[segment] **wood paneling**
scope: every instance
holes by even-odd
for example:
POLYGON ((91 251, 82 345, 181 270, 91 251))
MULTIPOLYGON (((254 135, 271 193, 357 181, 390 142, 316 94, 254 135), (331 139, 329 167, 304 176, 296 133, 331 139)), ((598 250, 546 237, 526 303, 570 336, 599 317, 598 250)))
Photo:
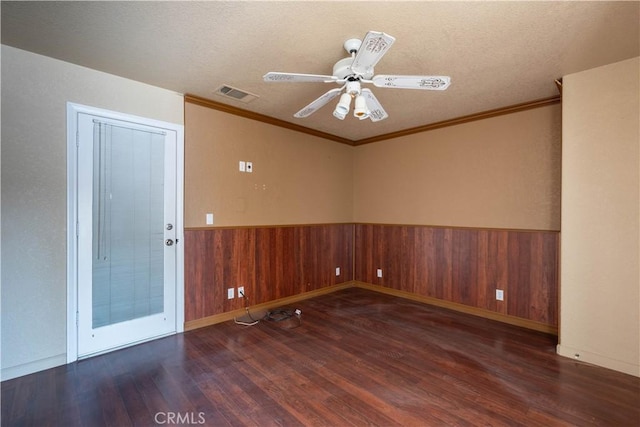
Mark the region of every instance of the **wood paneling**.
POLYGON ((432 298, 439 299, 530 320, 554 327, 558 326, 558 255, 559 233, 548 231, 525 231, 366 224, 356 224, 355 229, 355 280, 432 298), (496 301, 495 289, 504 289, 504 301, 496 301), (383 278, 378 278, 375 271, 380 267, 383 271, 383 278))
POLYGON ((331 224, 276 227, 255 227, 192 229, 185 230, 185 321, 190 321, 242 308, 245 303, 253 305, 291 296, 353 280, 353 224, 331 224), (247 299, 237 298, 227 300, 227 288, 244 286, 247 299), (341 276, 335 276, 335 267, 341 267, 341 276))
POLYGON ((246 303, 253 306, 354 280, 400 291, 528 320, 555 328, 558 324, 558 233, 546 231, 525 231, 366 224, 335 224, 277 227, 255 227, 191 229, 185 231, 185 317, 187 322, 242 309, 246 303), (226 288, 244 286, 247 299, 227 299, 226 288), (495 300, 495 289, 504 289, 504 301, 495 300), (384 270, 382 279, 375 276, 378 268, 384 270), (335 277, 335 267, 341 267, 341 276, 335 277))

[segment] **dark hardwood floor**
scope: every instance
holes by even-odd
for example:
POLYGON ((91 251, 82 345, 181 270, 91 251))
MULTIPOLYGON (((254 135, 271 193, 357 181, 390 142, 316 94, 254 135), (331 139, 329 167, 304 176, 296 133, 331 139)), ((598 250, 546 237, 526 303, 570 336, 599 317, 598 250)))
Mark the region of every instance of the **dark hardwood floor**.
POLYGON ((173 336, 2 383, 2 425, 65 426, 118 426, 137 425, 278 426, 319 425, 440 426, 444 425, 543 426, 567 425, 640 426, 640 379, 555 355, 555 337, 362 289, 353 288, 297 303, 302 312, 302 325, 289 329, 295 322, 263 322, 248 328, 229 322, 173 336))

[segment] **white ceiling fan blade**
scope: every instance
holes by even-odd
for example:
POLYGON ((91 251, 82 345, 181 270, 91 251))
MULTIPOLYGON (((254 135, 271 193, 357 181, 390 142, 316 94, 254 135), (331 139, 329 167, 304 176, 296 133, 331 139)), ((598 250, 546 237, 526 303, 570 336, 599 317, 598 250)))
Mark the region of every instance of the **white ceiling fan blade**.
POLYGON ((312 114, 333 99, 339 95, 343 88, 335 88, 330 90, 312 102, 296 113, 295 112, 294 117, 299 118, 303 118, 307 117, 312 114))
POLYGON ((383 56, 391 46, 395 40, 395 38, 382 32, 369 31, 362 42, 362 43, 356 54, 353 62, 351 66, 352 71, 358 74, 365 75, 373 73, 373 68, 383 56))
POLYGON ((322 75, 305 74, 293 73, 269 72, 263 76, 264 82, 321 82, 328 83, 337 81, 337 77, 322 75))
POLYGON ((372 78, 372 83, 378 87, 386 87, 410 89, 435 90, 446 90, 449 86, 451 82, 451 78, 448 76, 419 76, 397 75, 377 75, 372 78))
POLYGON ((368 109, 369 109, 369 117, 373 123, 379 121, 386 119, 388 115, 372 92, 369 89, 365 88, 361 90, 361 94, 365 97, 368 109))

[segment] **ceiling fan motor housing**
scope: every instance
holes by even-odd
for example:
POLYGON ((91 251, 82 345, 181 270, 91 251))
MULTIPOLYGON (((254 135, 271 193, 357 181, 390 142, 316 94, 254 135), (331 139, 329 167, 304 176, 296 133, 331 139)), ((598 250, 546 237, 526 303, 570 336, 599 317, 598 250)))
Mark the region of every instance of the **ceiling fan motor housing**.
POLYGON ((334 65, 333 70, 333 76, 341 80, 349 80, 372 79, 374 72, 372 67, 367 73, 363 74, 356 75, 351 68, 353 61, 353 57, 349 57, 340 60, 334 65))
POLYGON ((344 48, 351 56, 338 61, 333 68, 333 75, 339 79, 353 81, 363 79, 370 79, 373 75, 373 69, 365 75, 356 75, 351 68, 351 66, 354 61, 354 57, 362 45, 362 40, 355 38, 349 39, 344 42, 344 48))

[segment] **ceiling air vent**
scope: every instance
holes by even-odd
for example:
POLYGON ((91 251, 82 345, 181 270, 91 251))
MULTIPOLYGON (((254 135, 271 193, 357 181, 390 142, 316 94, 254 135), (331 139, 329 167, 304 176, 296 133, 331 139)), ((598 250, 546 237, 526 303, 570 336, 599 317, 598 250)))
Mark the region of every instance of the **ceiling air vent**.
POLYGON ((236 88, 227 85, 224 85, 215 90, 216 94, 237 100, 247 103, 254 100, 258 98, 258 96, 236 88))

